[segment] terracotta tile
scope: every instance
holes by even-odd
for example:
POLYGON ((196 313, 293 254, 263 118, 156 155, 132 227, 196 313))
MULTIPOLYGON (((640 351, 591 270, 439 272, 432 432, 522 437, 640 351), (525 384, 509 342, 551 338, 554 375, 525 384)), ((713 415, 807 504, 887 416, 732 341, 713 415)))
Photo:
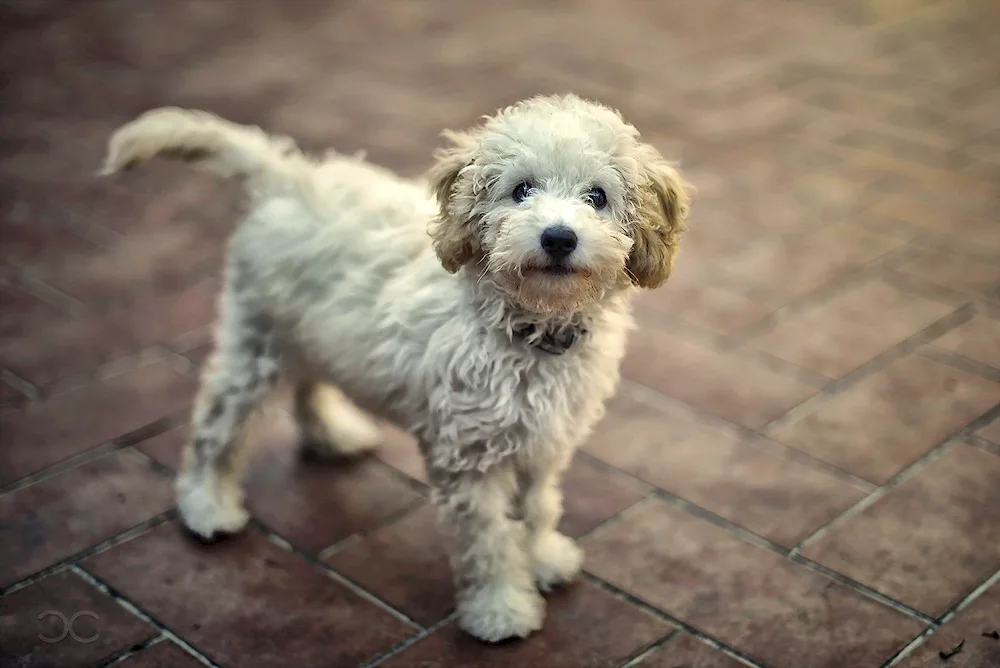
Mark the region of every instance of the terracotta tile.
POLYGON ((69 253, 94 251, 94 245, 69 229, 57 224, 38 224, 35 214, 34 202, 21 196, 7 204, 13 211, 3 216, 4 242, 0 247, 0 254, 5 264, 9 261, 15 261, 20 264, 28 262, 37 262, 61 257, 69 253))
POLYGON ((725 272, 746 285, 783 294, 787 300, 808 293, 841 275, 854 271, 905 243, 905 237, 873 232, 851 222, 843 222, 806 234, 788 235, 759 242, 728 261, 722 266, 725 272))
POLYGON ((735 353, 716 352, 705 346, 686 341, 658 330, 656 321, 642 316, 639 330, 632 333, 622 369, 625 377, 679 399, 698 409, 751 428, 761 427, 815 393, 813 389, 797 381, 773 372, 735 353))
POLYGON ((920 645, 899 664, 899 668, 939 668, 943 666, 965 668, 988 668, 995 665, 1000 654, 1000 640, 983 634, 1000 631, 1000 585, 996 584, 986 591, 920 645), (955 655, 945 664, 938 653, 952 650, 964 641, 961 653, 955 655))
POLYGON ((829 301, 810 308, 779 323, 771 332, 762 335, 751 342, 752 347, 830 378, 838 378, 853 370, 892 346, 902 342, 947 314, 951 309, 947 306, 902 292, 882 282, 874 281, 853 289, 829 301))
POLYGON ((995 493, 1000 487, 1000 457, 967 446, 959 445, 893 489, 863 512, 823 536, 804 551, 806 556, 936 617, 994 572, 1000 562, 1000 500, 995 493))
POLYGON ((640 649, 669 632, 671 627, 665 622, 583 580, 549 596, 546 621, 542 629, 525 642, 505 643, 488 647, 459 630, 453 622, 380 665, 399 668, 417 666, 424 668, 468 668, 492 666, 545 666, 549 668, 584 668, 617 665, 640 649))
POLYGON ((195 378, 175 372, 166 362, 158 362, 54 397, 48 400, 29 404, 19 410, 0 416, 0 432, 5 443, 12 443, 18 446, 0 448, 0 484, 6 484, 169 416, 184 408, 192 400, 195 390, 195 378))
POLYGON ((934 342, 936 346, 1000 370, 1000 321, 978 315, 967 322, 946 334, 934 342))
POLYGON ((419 503, 420 494, 382 463, 372 458, 350 463, 330 463, 300 458, 297 429, 288 413, 275 410, 266 412, 252 446, 247 479, 247 502, 253 513, 271 529, 301 549, 316 552, 357 532, 373 528, 398 513, 419 503))
POLYGON ((922 629, 923 625, 828 579, 782 558, 777 554, 749 544, 722 529, 659 500, 650 500, 627 511, 623 520, 599 529, 587 543, 587 569, 605 580, 628 591, 685 622, 770 666, 796 668, 803 666, 829 667, 878 665, 922 629))
POLYGON ((399 429, 387 424, 382 425, 383 442, 378 446, 376 453, 378 458, 417 481, 427 484, 427 479, 423 459, 416 439, 399 429))
POLYGON ((366 536, 362 540, 331 556, 327 561, 335 569, 422 625, 429 626, 444 618, 454 607, 454 592, 443 534, 438 526, 438 515, 434 507, 427 505, 401 519, 366 536))
MULTIPOLYGON (((976 195, 969 193, 960 198, 969 200, 963 208, 954 197, 941 197, 934 189, 918 182, 925 194, 915 195, 909 193, 884 200, 875 207, 874 212, 913 223, 946 240, 949 245, 963 247, 980 253, 986 250, 1000 248, 1000 230, 988 213, 976 210, 976 195)), ((923 278, 956 289, 961 285, 968 287, 980 286, 995 278, 991 271, 975 264, 968 278, 962 278, 961 261, 948 251, 929 250, 927 259, 930 263, 921 271, 916 264, 906 269, 916 272, 923 278)))
POLYGON ((0 282, 0 332, 13 332, 25 327, 29 327, 32 319, 56 316, 60 312, 56 307, 27 292, 19 287, 0 282))
POLYGON ((932 248, 918 255, 897 269, 902 274, 927 281, 960 292, 976 296, 994 295, 1000 288, 1000 264, 987 262, 939 249, 932 248))
POLYGON ((781 445, 756 443, 693 420, 679 410, 661 410, 622 395, 611 404, 609 412, 585 447, 588 452, 615 466, 783 545, 792 546, 865 496, 866 492, 822 472, 799 463, 780 453, 781 445))
POLYGON ((6 666, 74 666, 97 665, 137 644, 147 641, 160 633, 128 611, 114 600, 71 572, 63 571, 0 599, 0 635, 3 639, 3 658, 0 662, 6 666))
POLYGON ((95 369, 102 364, 121 358, 135 355, 155 344, 168 345, 190 333, 199 331, 214 320, 218 285, 213 279, 173 291, 166 291, 134 304, 127 304, 96 312, 80 320, 61 316, 41 322, 33 322, 30 330, 0 335, 0 364, 40 387, 95 369))
POLYGON ((744 664, 688 634, 681 634, 661 647, 656 649, 636 664, 645 668, 742 668, 744 664))
POLYGON ((223 665, 302 666, 355 665, 388 649, 416 631, 292 554, 277 547, 260 534, 251 531, 210 546, 201 545, 185 537, 176 523, 169 523, 87 560, 83 565, 187 641, 202 649, 211 659, 223 665))
POLYGON ((206 363, 215 350, 215 346, 214 342, 209 342, 189 349, 185 349, 181 354, 192 363, 195 369, 201 369, 206 363))
POLYGON ((643 498, 650 491, 646 486, 630 479, 623 475, 603 469, 583 457, 578 456, 564 475, 562 482, 564 512, 559 527, 560 531, 575 538, 588 533, 605 521, 615 516, 618 512, 643 498))
POLYGON ((109 538, 170 508, 174 498, 169 480, 155 472, 145 459, 133 452, 123 451, 110 454, 58 475, 0 497, 0 535, 6 554, 0 565, 0 586, 5 586, 109 538))
POLYGON ((980 430, 977 435, 995 444, 1000 445, 1000 419, 995 419, 995 420, 980 430))
POLYGON ((677 319, 723 336, 735 335, 743 329, 756 323, 773 310, 770 306, 754 301, 747 297, 716 287, 699 283, 693 280, 672 277, 666 286, 658 290, 641 292, 635 299, 635 306, 640 309, 648 309, 677 319))
POLYGON ((34 272, 37 278, 84 303, 96 303, 133 294, 143 289, 158 288, 172 284, 176 285, 199 269, 203 270, 213 262, 220 263, 224 240, 217 233, 213 239, 211 226, 191 224, 186 225, 176 224, 160 226, 154 229, 135 232, 115 239, 109 248, 83 255, 67 258, 44 269, 34 272))
POLYGON ((184 425, 176 427, 151 438, 145 440, 136 445, 135 448, 164 465, 175 471, 179 470, 181 462, 183 450, 190 432, 190 427, 186 422, 184 425))
POLYGON ((189 654, 178 645, 168 640, 164 640, 148 648, 142 650, 130 656, 119 664, 125 668, 198 668, 204 665, 200 661, 189 654))
POLYGON ((912 356, 903 358, 838 395, 818 401, 811 410, 776 428, 771 434, 773 438, 837 466, 876 484, 880 485, 1000 401, 1000 385, 971 374, 921 357, 912 356))

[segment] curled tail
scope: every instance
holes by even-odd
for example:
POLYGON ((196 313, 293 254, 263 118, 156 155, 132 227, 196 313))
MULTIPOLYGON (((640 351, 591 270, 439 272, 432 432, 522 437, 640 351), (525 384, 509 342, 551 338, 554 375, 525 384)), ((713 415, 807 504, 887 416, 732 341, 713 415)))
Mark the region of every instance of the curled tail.
POLYGON ((105 162, 100 174, 108 175, 123 171, 156 157, 180 160, 224 177, 238 177, 243 179, 249 193, 255 198, 283 195, 314 197, 313 164, 298 149, 291 138, 280 136, 270 136, 257 127, 236 124, 204 111, 165 107, 146 112, 117 130, 110 138, 105 162))

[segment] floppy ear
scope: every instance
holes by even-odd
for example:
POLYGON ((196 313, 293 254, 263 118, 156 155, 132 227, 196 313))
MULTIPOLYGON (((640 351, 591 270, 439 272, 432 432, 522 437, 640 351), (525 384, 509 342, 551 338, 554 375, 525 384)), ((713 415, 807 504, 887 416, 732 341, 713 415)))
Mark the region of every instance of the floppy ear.
POLYGON ((639 150, 639 181, 635 193, 635 213, 632 232, 633 244, 627 263, 627 269, 634 284, 644 288, 656 288, 663 284, 671 273, 675 256, 690 204, 693 189, 672 165, 665 161, 653 147, 643 144, 639 150))
POLYGON ((482 253, 476 232, 472 213, 475 200, 470 175, 464 172, 472 163, 478 142, 472 134, 447 131, 443 134, 453 145, 435 152, 436 161, 427 174, 431 188, 440 206, 440 212, 428 228, 435 251, 446 270, 453 273, 482 253))

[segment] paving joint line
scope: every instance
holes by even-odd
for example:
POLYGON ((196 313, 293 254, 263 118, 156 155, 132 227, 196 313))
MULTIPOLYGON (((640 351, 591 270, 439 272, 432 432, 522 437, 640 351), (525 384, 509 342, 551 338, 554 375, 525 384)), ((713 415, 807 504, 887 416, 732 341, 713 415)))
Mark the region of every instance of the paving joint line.
POLYGON ((418 623, 410 617, 364 587, 304 550, 299 549, 295 545, 255 517, 251 517, 250 525, 274 545, 302 559, 312 566, 318 569, 326 576, 360 597, 386 612, 398 620, 419 630, 424 629, 423 625, 418 623))
POLYGON ((372 668, 383 663, 393 657, 400 654, 407 649, 421 641, 445 626, 449 624, 457 618, 457 612, 452 612, 434 624, 422 629, 417 633, 401 641, 386 651, 360 664, 361 668, 372 668))
POLYGON ((20 490, 64 473, 116 452, 122 451, 173 429, 178 423, 176 416, 162 418, 112 439, 98 444, 82 452, 20 478, 0 487, 0 497, 20 490))
POLYGON ((744 653, 699 630, 693 626, 649 603, 637 596, 611 583, 588 571, 581 571, 580 577, 616 597, 641 609, 657 618, 670 624, 692 636, 753 668, 767 668, 763 664, 759 663, 744 653))
POLYGON ((96 668, 106 668, 114 665, 118 665, 125 661, 129 658, 164 641, 170 642, 161 630, 157 635, 146 641, 138 643, 113 656, 108 658, 97 664, 96 668))
POLYGON ((891 668, 897 665, 925 642, 932 635, 957 616, 994 585, 1000 583, 1000 569, 994 574, 978 585, 970 592, 940 616, 936 625, 930 626, 919 633, 908 643, 882 664, 881 668, 891 668))
POLYGON ((142 621, 157 629, 164 636, 201 663, 212 668, 222 668, 219 664, 213 661, 208 654, 187 641, 169 627, 143 608, 132 601, 102 579, 80 565, 75 565, 71 567, 78 576, 106 595, 111 597, 120 605, 142 621))
MULTIPOLYGON (((694 422, 710 429, 720 430, 730 435, 751 442, 761 442, 779 447, 783 455, 808 467, 820 470, 836 478, 866 491, 873 489, 875 485, 845 470, 775 439, 764 431, 762 427, 755 429, 738 424, 699 409, 660 391, 624 377, 620 387, 627 392, 630 397, 658 410, 670 411, 679 409, 692 417, 694 422)), ((811 397, 802 402, 809 401, 811 397)))
POLYGON ((662 637, 638 649, 620 663, 618 668, 632 668, 640 663, 652 654, 669 643, 684 632, 679 628, 674 628, 662 637))
POLYGON ((171 508, 137 524, 97 544, 78 551, 23 578, 0 589, 0 599, 7 596, 77 565, 81 561, 105 552, 118 545, 124 543, 148 532, 155 528, 172 520, 176 515, 175 509, 171 508))

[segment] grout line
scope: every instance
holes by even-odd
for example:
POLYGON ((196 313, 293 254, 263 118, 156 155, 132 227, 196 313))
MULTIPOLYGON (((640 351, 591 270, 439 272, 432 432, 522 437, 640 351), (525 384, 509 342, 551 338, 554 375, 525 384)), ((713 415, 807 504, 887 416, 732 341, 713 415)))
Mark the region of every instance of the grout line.
POLYGON ((846 509, 826 524, 804 538, 791 549, 790 556, 795 557, 806 547, 829 532, 867 509, 892 490, 903 482, 921 471, 932 462, 951 450, 953 444, 959 439, 957 434, 934 447, 876 488, 868 495, 860 500, 852 506, 846 509))
POLYGON ((989 589, 1000 582, 1000 569, 974 589, 954 606, 939 617, 937 625, 933 625, 924 630, 883 664, 881 668, 891 668, 897 665, 921 645, 940 628, 953 619, 958 615, 989 589))
POLYGON ((22 394, 30 402, 37 401, 41 398, 41 393, 37 387, 28 381, 5 369, 0 372, 0 377, 6 383, 22 394))
POLYGON ((332 556, 349 548, 375 533, 389 527, 395 523, 404 519, 424 508, 429 504, 427 498, 422 496, 412 504, 390 514, 375 524, 333 543, 317 552, 315 559, 324 562, 332 556))
POLYGON ((1000 456, 1000 444, 995 444, 983 438, 974 435, 966 436, 965 442, 971 446, 992 454, 1000 456))
POLYGON ((996 383, 1000 383, 1000 370, 972 359, 936 346, 930 343, 917 350, 915 354, 926 359, 975 375, 985 378, 996 383))
POLYGON ((745 348, 735 349, 731 352, 737 352, 744 355, 747 359, 772 372, 791 379, 818 390, 818 394, 824 394, 835 380, 822 375, 776 356, 768 352, 745 348))
POLYGON ((675 638, 683 633, 681 629, 675 628, 661 638, 641 648, 623 661, 618 668, 632 668, 640 663, 646 658, 667 644, 675 638))
POLYGON ((452 612, 441 620, 400 642, 385 652, 370 659, 361 664, 361 668, 372 668, 401 653, 407 649, 450 623, 457 618, 457 612, 452 612))
POLYGON ((925 624, 936 625, 938 621, 919 610, 886 595, 862 583, 801 555, 797 554, 788 558, 792 561, 828 578, 866 597, 907 616, 916 619, 925 624))
POLYGON ((419 630, 423 630, 425 628, 405 614, 349 578, 343 575, 315 556, 297 548, 289 541, 278 534, 265 525, 257 518, 253 517, 250 521, 252 526, 273 544, 297 556, 318 569, 328 577, 397 619, 419 630))
POLYGON ((939 624, 942 625, 953 619, 973 603, 977 599, 994 585, 1000 583, 1000 569, 979 585, 975 587, 964 597, 939 617, 939 624))
POLYGON ((170 509, 143 521, 96 545, 83 549, 15 582, 0 589, 0 599, 74 566, 78 562, 100 554, 118 545, 141 535, 173 519, 175 513, 174 509, 170 509))
MULTIPOLYGON (((654 498, 664 501, 716 526, 750 544, 778 555, 790 561, 827 577, 869 598, 926 623, 934 623, 933 619, 920 611, 890 597, 878 591, 809 559, 773 541, 713 512, 665 490, 657 489, 648 496, 633 505, 634 506, 654 498)), ((613 468, 608 464, 601 462, 603 466, 613 468)), ((586 541, 580 541, 585 545, 586 541)))
MULTIPOLYGON (((923 279, 906 274, 894 269, 886 273, 884 277, 885 282, 902 292, 928 300, 955 307, 960 306, 969 301, 970 296, 962 292, 944 287, 923 279)), ((930 248, 940 247, 936 245, 930 248)))
POLYGON ((655 494, 655 490, 651 490, 632 503, 620 508, 616 513, 600 522, 594 527, 580 535, 571 538, 582 545, 590 537, 600 530, 606 527, 615 525, 621 520, 626 512, 646 502, 655 494))
POLYGON ((620 385, 629 397, 656 409, 668 411, 680 409, 690 416, 695 422, 711 429, 721 430, 748 441, 766 444, 769 449, 780 449, 782 455, 809 467, 820 470, 847 483, 866 491, 870 491, 876 487, 870 482, 823 460, 774 439, 760 430, 755 430, 703 411, 664 393, 626 378, 622 378, 620 385))
POLYGON ((931 625, 921 631, 915 638, 905 645, 882 664, 881 668, 889 668, 896 665, 925 641, 929 637, 937 631, 937 627, 931 625))
POLYGON ((168 639, 162 632, 147 641, 136 644, 120 653, 105 660, 97 664, 97 668, 105 668, 115 665, 119 665, 131 657, 168 639))
POLYGON ((131 601, 103 580, 79 565, 73 565, 72 569, 78 576, 105 594, 116 600, 119 604, 141 620, 160 631, 162 635, 179 646, 190 655, 201 663, 212 668, 219 668, 218 664, 213 661, 205 654, 189 643, 165 625, 142 608, 131 601))
POLYGON ((746 328, 737 336, 732 337, 732 349, 741 348, 753 339, 770 331, 783 320, 808 310, 819 307, 869 281, 880 280, 886 270, 904 261, 917 253, 919 249, 910 241, 890 250, 859 267, 847 271, 810 291, 805 294, 794 297, 761 318, 757 323, 746 328))
POLYGON ((807 412, 829 400, 831 396, 837 395, 884 370, 897 361, 913 353, 930 341, 939 337, 948 331, 962 324, 972 317, 972 305, 968 302, 942 317, 907 339, 892 346, 830 383, 826 389, 807 398, 778 417, 758 429, 761 434, 768 435, 775 429, 796 419, 799 415, 807 412))
POLYGON ((77 454, 0 487, 0 497, 39 483, 113 453, 123 450, 168 431, 175 426, 176 417, 167 417, 158 420, 77 454))
POLYGON ((619 599, 631 604, 695 637, 716 649, 732 657, 753 668, 765 668, 764 666, 740 651, 715 639, 692 626, 648 603, 644 600, 617 586, 604 580, 588 571, 581 571, 581 578, 592 583, 619 599))
POLYGON ((18 287, 35 297, 57 308, 59 312, 72 318, 80 316, 86 309, 85 305, 80 301, 51 286, 39 279, 29 270, 18 271, 17 279, 18 287))

